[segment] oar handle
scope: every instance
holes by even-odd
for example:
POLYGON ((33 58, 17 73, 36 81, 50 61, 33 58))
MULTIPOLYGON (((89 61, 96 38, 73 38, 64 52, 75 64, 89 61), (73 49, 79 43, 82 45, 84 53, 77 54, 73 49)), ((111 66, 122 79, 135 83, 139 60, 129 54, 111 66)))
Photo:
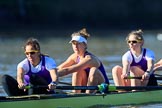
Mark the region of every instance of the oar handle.
POLYGON ((142 77, 138 77, 129 76, 127 77, 123 78, 125 79, 142 79, 142 77))
POLYGON ((25 89, 29 89, 38 88, 48 88, 48 86, 44 85, 39 85, 33 86, 27 85, 29 86, 25 86, 25 89))

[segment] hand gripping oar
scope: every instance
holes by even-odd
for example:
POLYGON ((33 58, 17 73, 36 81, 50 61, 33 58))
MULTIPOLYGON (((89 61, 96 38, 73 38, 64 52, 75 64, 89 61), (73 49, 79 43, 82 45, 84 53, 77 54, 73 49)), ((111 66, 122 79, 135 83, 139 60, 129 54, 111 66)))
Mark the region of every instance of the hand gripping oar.
MULTIPOLYGON (((103 84, 105 83, 102 84, 97 86, 56 86, 56 89, 67 90, 97 90, 101 92, 102 93, 106 93, 110 91, 125 90, 162 90, 162 86, 111 86, 107 84, 103 84)), ((43 88, 41 87, 45 88, 46 87, 47 89, 47 86, 26 86, 26 89, 35 88, 43 88)))

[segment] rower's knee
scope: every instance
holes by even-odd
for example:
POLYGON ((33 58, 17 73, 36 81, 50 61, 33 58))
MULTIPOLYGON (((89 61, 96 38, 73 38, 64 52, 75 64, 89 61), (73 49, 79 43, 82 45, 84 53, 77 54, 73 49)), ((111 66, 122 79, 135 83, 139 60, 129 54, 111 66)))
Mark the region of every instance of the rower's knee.
POLYGON ((98 69, 94 67, 95 68, 91 68, 90 71, 88 78, 89 82, 93 82, 97 84, 99 83, 103 83, 105 81, 103 76, 101 72, 100 73, 100 69, 99 71, 98 69))
POLYGON ((91 80, 91 81, 95 79, 96 77, 97 79, 97 69, 95 68, 91 68, 89 74, 89 80, 91 80))
POLYGON ((115 65, 112 69, 112 75, 115 75, 119 73, 119 71, 120 73, 122 69, 121 68, 118 64, 116 67, 115 65))

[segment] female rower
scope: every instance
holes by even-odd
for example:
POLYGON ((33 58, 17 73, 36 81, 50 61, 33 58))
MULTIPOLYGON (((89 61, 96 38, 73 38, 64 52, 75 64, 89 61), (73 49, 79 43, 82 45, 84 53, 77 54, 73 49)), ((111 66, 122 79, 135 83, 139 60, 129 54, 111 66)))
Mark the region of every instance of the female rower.
POLYGON ((40 50, 40 46, 38 40, 34 38, 29 38, 25 44, 24 47, 26 58, 17 65, 17 81, 12 77, 8 75, 4 75, 2 78, 2 84, 6 93, 10 96, 27 95, 29 92, 29 90, 26 90, 25 87, 30 84, 31 85, 35 86, 33 87, 43 86, 47 86, 47 88, 34 88, 32 92, 30 90, 30 94, 45 94, 54 93, 53 89, 54 90, 58 80, 56 69, 56 64, 54 60, 51 57, 43 55, 40 50))
MULTIPOLYGON (((75 86, 93 86, 98 85, 102 83, 106 83, 109 84, 109 82, 108 78, 106 74, 106 72, 102 63, 96 56, 88 51, 87 50, 88 45, 87 44, 87 38, 91 36, 87 33, 85 28, 81 30, 72 34, 72 38, 70 42, 72 45, 72 46, 74 53, 69 56, 67 60, 58 66, 58 73, 59 77, 66 76, 64 75, 72 74, 72 85, 75 86)), ((90 93, 95 92, 92 90, 86 90, 86 93, 90 93)), ((74 90, 74 92, 78 93, 82 92, 79 90, 74 90)))
POLYGON ((125 53, 122 58, 122 63, 123 67, 116 65, 118 66, 113 67, 112 72, 113 79, 116 86, 142 86, 153 85, 157 85, 156 78, 155 80, 153 69, 155 56, 153 51, 147 48, 143 48, 144 40, 142 34, 143 34, 142 30, 137 30, 139 31, 133 31, 127 35, 129 36, 126 37, 126 41, 128 45, 130 50, 125 53), (141 80, 137 79, 130 79, 132 80, 126 79, 129 75, 133 77, 141 77, 142 75, 142 79, 141 80))

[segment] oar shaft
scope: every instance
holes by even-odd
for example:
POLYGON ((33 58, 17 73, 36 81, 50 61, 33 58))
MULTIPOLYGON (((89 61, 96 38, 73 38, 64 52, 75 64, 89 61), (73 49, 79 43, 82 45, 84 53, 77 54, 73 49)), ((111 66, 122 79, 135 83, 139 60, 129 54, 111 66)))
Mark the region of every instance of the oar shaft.
MULTIPOLYGON (((56 86, 56 89, 69 90, 98 90, 98 86, 56 86)), ((24 87, 27 89, 36 88, 48 88, 48 86, 40 85, 36 85, 38 86, 28 86, 24 87)))
MULTIPOLYGON (((56 86, 56 89, 67 90, 99 90, 101 92, 111 91, 124 90, 162 90, 162 86, 110 86, 106 84, 100 84, 102 85, 94 86, 56 86)), ((48 86, 26 86, 26 89, 35 88, 48 88, 48 86)))
POLYGON ((162 86, 132 86, 134 87, 130 86, 116 86, 116 90, 162 90, 162 86))
MULTIPOLYGON (((129 76, 124 79, 142 79, 142 76, 138 77, 129 76)), ((162 75, 158 74, 154 74, 156 79, 158 80, 162 80, 162 75)), ((109 78, 109 80, 113 80, 113 78, 109 78)))
POLYGON ((56 89, 69 90, 98 90, 98 86, 57 86, 56 89))
MULTIPOLYGON (((135 77, 129 76, 124 79, 142 79, 142 77, 135 77)), ((162 77, 154 77, 158 80, 162 80, 162 77)))
MULTIPOLYGON (((107 91, 125 90, 162 90, 162 86, 107 86, 106 90, 107 88, 107 91)), ((56 89, 69 90, 99 90, 99 86, 57 86, 56 89)))

